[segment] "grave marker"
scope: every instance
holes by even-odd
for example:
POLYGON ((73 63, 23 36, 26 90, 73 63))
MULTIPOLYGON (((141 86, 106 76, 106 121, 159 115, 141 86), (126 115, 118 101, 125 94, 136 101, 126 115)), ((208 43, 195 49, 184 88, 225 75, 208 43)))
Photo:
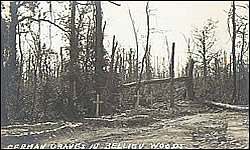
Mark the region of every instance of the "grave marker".
POLYGON ((97 100, 92 102, 96 104, 96 117, 100 116, 99 115, 100 104, 104 102, 99 100, 100 98, 99 94, 97 94, 97 100))
POLYGON ((140 97, 142 97, 139 93, 139 89, 137 92, 137 95, 134 96, 137 97, 137 101, 136 102, 135 107, 136 109, 139 105, 140 101, 140 97))

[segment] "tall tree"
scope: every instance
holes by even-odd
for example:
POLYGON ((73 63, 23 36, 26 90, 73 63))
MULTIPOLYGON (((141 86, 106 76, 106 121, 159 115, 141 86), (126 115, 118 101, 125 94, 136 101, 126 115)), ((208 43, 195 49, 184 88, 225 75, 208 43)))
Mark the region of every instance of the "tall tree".
POLYGON ((8 119, 7 106, 6 102, 7 98, 7 91, 6 86, 8 81, 7 78, 7 69, 6 65, 4 65, 5 60, 6 60, 4 55, 4 51, 6 51, 8 44, 8 38, 4 38, 7 37, 8 37, 8 29, 5 21, 1 15, 1 82, 2 80, 1 85, 1 126, 3 125, 7 125, 9 123, 8 119))
POLYGON ((173 79, 175 74, 174 71, 174 61, 175 47, 175 43, 172 43, 172 47, 171 58, 169 67, 170 73, 171 82, 170 85, 171 83, 170 88, 170 107, 171 109, 174 105, 174 98, 173 91, 174 87, 172 86, 174 86, 174 82, 173 79))
POLYGON ((144 67, 144 63, 147 58, 148 53, 149 49, 149 42, 150 26, 150 22, 149 7, 149 2, 147 2, 146 7, 146 15, 147 19, 146 17, 147 21, 146 19, 147 23, 147 31, 146 46, 144 56, 143 55, 142 62, 141 71, 140 71, 138 83, 136 89, 136 91, 139 90, 140 86, 141 86, 140 83, 142 79, 143 71, 144 67))
POLYGON ((137 57, 136 58, 136 71, 135 69, 136 76, 137 81, 138 79, 138 72, 139 58, 139 48, 138 39, 137 32, 135 27, 135 23, 132 17, 132 15, 130 9, 129 10, 129 14, 130 18, 133 28, 134 35, 135 37, 136 49, 136 53, 137 57))
POLYGON ((78 49, 77 45, 78 41, 77 41, 75 25, 76 11, 76 1, 72 1, 71 4, 71 14, 70 33, 70 70, 69 87, 69 94, 68 109, 69 111, 67 112, 71 114, 68 114, 73 117, 74 115, 73 111, 74 109, 74 93, 76 92, 75 89, 75 80, 76 76, 75 71, 76 73, 77 59, 77 53, 78 49))
POLYGON ((204 77, 203 81, 204 85, 203 86, 203 90, 204 94, 206 94, 207 78, 207 67, 209 63, 215 55, 216 54, 211 54, 214 52, 211 52, 212 47, 213 47, 216 40, 215 35, 215 29, 217 28, 216 23, 217 25, 218 21, 213 21, 212 19, 208 19, 206 23, 203 27, 199 28, 194 28, 193 33, 193 40, 197 48, 198 52, 199 53, 191 53, 197 55, 202 59, 203 71, 203 77, 204 77))
POLYGON ((21 16, 21 13, 19 11, 20 7, 25 6, 27 3, 30 8, 31 11, 33 11, 35 7, 36 2, 20 1, 14 1, 10 2, 10 21, 8 38, 9 42, 8 41, 9 53, 9 64, 8 68, 9 72, 8 78, 9 78, 6 88, 8 88, 8 98, 14 105, 15 106, 10 109, 13 109, 13 114, 15 114, 15 117, 18 116, 19 112, 20 103, 18 93, 18 87, 16 84, 18 83, 18 79, 20 79, 18 76, 18 71, 17 50, 17 46, 16 48, 17 42, 17 37, 16 39, 17 31, 17 26, 20 22, 21 21, 17 18, 21 16))
POLYGON ((103 82, 106 81, 102 78, 104 78, 104 72, 103 68, 105 65, 103 57, 104 57, 103 39, 102 22, 102 12, 101 3, 100 1, 96 1, 95 3, 96 11, 96 32, 95 49, 95 67, 96 75, 95 73, 96 83, 96 88, 97 94, 99 94, 101 93, 101 89, 103 86, 103 82))
MULTIPOLYGON (((248 26, 249 22, 249 18, 248 14, 249 10, 249 6, 248 4, 244 5, 245 4, 240 4, 236 5, 235 2, 236 1, 233 1, 229 11, 228 14, 228 31, 230 35, 232 43, 232 54, 233 74, 233 91, 231 104, 236 102, 236 96, 237 94, 239 95, 241 93, 237 93, 237 86, 236 75, 237 67, 236 58, 236 54, 237 48, 240 48, 240 54, 239 73, 240 71, 239 76, 241 76, 241 72, 244 66, 244 55, 248 49, 248 44, 246 40, 245 41, 247 34, 248 31, 246 27, 248 26), (236 6, 238 11, 236 13, 236 6), (246 12, 248 13, 243 13, 246 12)), ((231 63, 230 66, 231 68, 231 63)))
MULTIPOLYGON (((17 66, 16 55, 17 51, 16 46, 16 34, 17 28, 18 18, 17 14, 18 10, 17 2, 15 1, 11 2, 10 3, 10 7, 11 19, 9 31, 9 55, 10 59, 9 68, 9 78, 7 88, 9 88, 9 100, 10 100, 14 103, 15 107, 16 108, 18 107, 19 100, 17 98, 17 86, 13 84, 15 84, 17 80, 17 66)), ((18 114, 20 112, 16 112, 16 110, 18 109, 13 109, 15 112, 14 114, 18 114)))
POLYGON ((233 86, 234 84, 233 88, 232 101, 233 99, 232 103, 234 103, 236 96, 237 89, 236 84, 236 59, 235 48, 236 34, 236 30, 235 15, 235 1, 233 1, 233 13, 232 17, 233 31, 232 43, 232 47, 233 63, 233 86))

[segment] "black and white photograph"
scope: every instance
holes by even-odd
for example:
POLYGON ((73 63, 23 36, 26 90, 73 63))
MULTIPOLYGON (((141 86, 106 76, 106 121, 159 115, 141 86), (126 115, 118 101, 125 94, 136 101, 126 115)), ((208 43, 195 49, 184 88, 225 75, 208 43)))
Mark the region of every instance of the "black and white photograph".
POLYGON ((1 149, 249 149, 249 1, 1 1, 1 149))

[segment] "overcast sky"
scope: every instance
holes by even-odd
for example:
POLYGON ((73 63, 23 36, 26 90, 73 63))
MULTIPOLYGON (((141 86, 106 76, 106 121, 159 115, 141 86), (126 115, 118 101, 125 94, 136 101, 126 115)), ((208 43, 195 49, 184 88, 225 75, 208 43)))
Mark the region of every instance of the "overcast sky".
MULTIPOLYGON (((176 64, 180 63, 181 65, 185 65, 187 56, 187 45, 182 34, 184 34, 188 37, 191 37, 191 32, 194 26, 200 26, 204 25, 205 21, 210 18, 219 21, 217 30, 216 31, 216 36, 218 40, 213 48, 216 50, 225 50, 229 53, 231 50, 231 44, 227 28, 227 14, 224 10, 228 11, 232 1, 149 1, 149 8, 152 9, 150 19, 150 27, 162 31, 167 31, 162 33, 154 33, 150 35, 151 52, 152 56, 160 56, 162 61, 162 57, 167 57, 166 42, 165 38, 167 35, 170 47, 174 41, 176 44, 176 64)), ((139 46, 140 61, 144 52, 144 48, 146 44, 146 13, 145 11, 146 1, 114 1, 122 6, 117 6, 112 4, 107 1, 102 1, 103 17, 103 21, 107 22, 105 30, 104 46, 109 53, 111 50, 112 38, 114 34, 122 48, 135 48, 135 39, 131 22, 128 11, 130 8, 135 24, 137 31, 138 29, 139 42, 139 46)), ((53 26, 52 27, 52 31, 53 41, 59 41, 52 43, 52 48, 58 51, 60 46, 64 46, 65 42, 61 40, 60 30, 53 26)), ((42 23, 43 28, 41 29, 45 36, 43 39, 44 42, 48 41, 48 23, 42 23)), ((58 5, 53 5, 54 11, 60 12, 65 8, 62 8, 58 5)), ((236 1, 236 4, 250 3, 246 1, 244 2, 236 1)), ((48 5, 44 5, 44 10, 48 10, 48 5)))
MULTIPOLYGON (((168 32, 162 33, 156 33, 150 36, 150 42, 152 46, 152 56, 167 56, 166 46, 165 41, 165 35, 168 39, 170 44, 175 41, 176 45, 176 60, 181 62, 181 64, 185 64, 187 55, 186 57, 187 46, 184 38, 182 33, 189 37, 191 36, 191 31, 193 26, 202 26, 207 19, 211 18, 219 21, 217 31, 216 29, 216 34, 218 41, 214 48, 217 49, 221 49, 231 51, 231 44, 228 33, 227 28, 227 13, 224 12, 224 10, 228 11, 231 5, 231 1, 150 1, 149 4, 150 9, 153 9, 152 14, 153 14, 150 18, 150 26, 159 30, 163 30, 168 32)), ((109 49, 112 42, 112 36, 115 34, 120 44, 125 47, 135 47, 135 40, 132 25, 129 17, 128 8, 130 8, 133 18, 135 22, 136 28, 139 32, 140 44, 145 47, 146 38, 141 37, 146 35, 146 15, 145 11, 146 1, 115 1, 122 5, 119 7, 107 2, 102 2, 102 6, 104 15, 104 22, 106 19, 107 23, 105 34, 106 35, 104 45, 109 49)), ((140 56, 142 57, 144 51, 140 46, 140 56)), ((243 2, 236 1, 236 4, 239 4, 243 2)))

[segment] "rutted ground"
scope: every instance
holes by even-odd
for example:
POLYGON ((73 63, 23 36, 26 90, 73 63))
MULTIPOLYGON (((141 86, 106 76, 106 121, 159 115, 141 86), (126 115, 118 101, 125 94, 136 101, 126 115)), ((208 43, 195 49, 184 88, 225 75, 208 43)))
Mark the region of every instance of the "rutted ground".
MULTIPOLYGON (((38 124, 31 126, 26 125, 22 126, 3 128, 1 130, 1 147, 4 148, 9 144, 20 143, 46 143, 47 145, 56 143, 58 144, 79 143, 86 144, 86 148, 88 148, 93 144, 100 144, 98 148, 104 148, 108 146, 107 143, 117 143, 113 148, 118 146, 118 144, 128 144, 123 148, 127 148, 129 144, 144 144, 142 148, 152 148, 152 143, 155 144, 159 143, 164 144, 165 148, 170 148, 167 146, 180 146, 176 148, 180 148, 200 148, 249 148, 249 141, 248 114, 241 112, 220 111, 216 112, 209 112, 182 116, 175 118, 156 119, 150 123, 149 124, 145 123, 142 126, 134 124, 126 124, 109 119, 109 123, 106 123, 105 127, 101 126, 92 126, 88 123, 74 123, 66 122, 56 123, 38 124), (18 137, 18 135, 22 134, 24 135, 18 137)), ((122 120, 126 120, 123 118, 130 118, 127 116, 121 116, 122 120)), ((150 119, 145 116, 141 121, 150 119)), ((158 145, 158 148, 164 145, 158 145)))
POLYGON ((248 139, 249 135, 249 131, 245 122, 247 118, 247 114, 234 112, 221 112, 219 113, 208 113, 200 114, 189 116, 181 117, 176 119, 170 120, 166 119, 166 120, 159 121, 151 125, 146 127, 132 128, 98 128, 94 130, 79 131, 77 134, 73 135, 69 138, 65 137, 60 137, 59 139, 47 141, 46 140, 43 142, 59 143, 80 142, 88 144, 96 143, 100 143, 100 148, 105 147, 106 143, 118 143, 122 144, 125 143, 129 144, 130 143, 145 144, 144 148, 150 148, 150 143, 160 143, 164 144, 168 146, 167 144, 174 146, 173 144, 183 144, 183 148, 249 148, 249 141, 248 139))

